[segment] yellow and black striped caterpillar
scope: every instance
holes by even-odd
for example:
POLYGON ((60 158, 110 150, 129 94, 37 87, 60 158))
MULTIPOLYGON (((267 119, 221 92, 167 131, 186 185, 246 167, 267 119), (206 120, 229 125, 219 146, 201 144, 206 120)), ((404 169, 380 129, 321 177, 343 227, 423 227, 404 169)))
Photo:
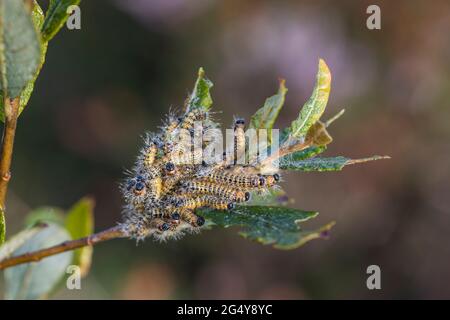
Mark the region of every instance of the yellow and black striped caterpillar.
POLYGON ((208 207, 219 210, 232 210, 235 206, 234 202, 232 201, 211 195, 205 195, 185 194, 185 195, 173 197, 171 200, 172 204, 177 208, 191 209, 195 209, 204 207, 208 207))
POLYGON ((195 193, 200 194, 208 194, 223 198, 233 202, 244 202, 250 200, 250 192, 242 191, 228 186, 223 184, 217 184, 209 182, 198 180, 193 180, 189 181, 186 181, 182 183, 183 188, 188 192, 195 194, 195 193))
POLYGON ((236 173, 226 169, 220 169, 213 171, 203 178, 207 181, 217 183, 222 183, 227 184, 231 186, 245 188, 256 188, 265 186, 266 181, 265 177, 258 174, 250 174, 236 173))

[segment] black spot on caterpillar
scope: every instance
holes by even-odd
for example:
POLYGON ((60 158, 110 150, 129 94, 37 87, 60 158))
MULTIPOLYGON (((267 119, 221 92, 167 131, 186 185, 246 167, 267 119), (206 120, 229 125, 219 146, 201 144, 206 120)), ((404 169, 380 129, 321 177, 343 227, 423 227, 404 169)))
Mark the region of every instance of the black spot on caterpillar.
POLYGON ((205 224, 205 219, 202 217, 194 213, 194 211, 186 208, 185 208, 179 211, 181 211, 181 216, 183 219, 184 220, 190 224, 195 227, 199 227, 205 224))

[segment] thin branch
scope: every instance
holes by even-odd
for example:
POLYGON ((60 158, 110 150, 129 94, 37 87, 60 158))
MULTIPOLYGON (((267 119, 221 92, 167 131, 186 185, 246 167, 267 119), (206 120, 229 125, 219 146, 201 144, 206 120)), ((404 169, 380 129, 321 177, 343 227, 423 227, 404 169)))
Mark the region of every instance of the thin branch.
POLYGON ((8 183, 11 177, 10 168, 12 159, 14 140, 17 124, 17 117, 18 119, 20 101, 19 97, 12 99, 6 97, 4 100, 4 104, 5 122, 4 126, 2 143, 0 155, 0 210, 3 211, 5 210, 5 203, 7 191, 8 183))
POLYGON ((8 258, 0 262, 0 270, 20 264, 39 261, 44 258, 68 251, 74 250, 86 246, 92 246, 98 243, 118 238, 122 238, 126 236, 119 225, 105 230, 87 237, 61 243, 51 247, 8 258))

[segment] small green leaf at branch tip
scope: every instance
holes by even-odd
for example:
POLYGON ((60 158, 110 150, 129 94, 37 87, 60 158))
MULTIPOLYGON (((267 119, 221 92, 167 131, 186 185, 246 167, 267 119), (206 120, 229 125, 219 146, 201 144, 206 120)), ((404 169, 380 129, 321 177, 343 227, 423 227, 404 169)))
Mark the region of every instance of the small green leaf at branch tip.
POLYGON ((194 88, 186 103, 186 112, 196 109, 202 109, 206 111, 210 109, 212 105, 212 99, 210 94, 210 90, 213 86, 213 83, 208 79, 207 79, 203 68, 199 68, 198 75, 194 88))
POLYGON ((44 22, 42 26, 41 31, 43 41, 47 42, 51 40, 58 32, 64 24, 70 15, 67 12, 67 10, 70 6, 75 5, 79 5, 80 0, 50 0, 50 2, 46 13, 44 22))
MULTIPOLYGON (((94 232, 94 221, 93 212, 95 204, 94 200, 88 196, 79 201, 69 210, 65 220, 65 227, 73 239, 82 238, 88 236, 94 232)), ((74 251, 73 264, 80 266, 81 275, 84 276, 88 273, 91 264, 93 249, 90 245, 85 247, 81 248, 74 251)))
POLYGON ((309 172, 314 171, 338 171, 342 170, 345 166, 349 165, 390 158, 389 156, 380 156, 376 155, 371 157, 359 159, 350 159, 342 156, 325 158, 327 157, 319 157, 313 158, 297 161, 288 156, 281 159, 280 164, 280 169, 284 170, 309 172))
POLYGON ((331 74, 329 68, 323 59, 319 59, 318 70, 316 78, 316 82, 311 96, 302 108, 297 119, 293 121, 288 130, 289 134, 288 141, 293 141, 304 138, 311 126, 319 120, 325 109, 328 101, 331 87, 331 74))
POLYGON ((236 226, 240 227, 243 229, 238 233, 245 238, 267 245, 271 245, 279 249, 293 249, 298 247, 313 239, 324 237, 324 234, 320 235, 319 231, 324 232, 328 230, 331 226, 326 229, 320 229, 316 231, 305 231, 300 228, 300 223, 316 217, 318 212, 306 211, 284 207, 262 206, 239 206, 231 212, 226 212, 208 209, 197 210, 197 212, 202 215, 213 224, 226 228, 236 226))

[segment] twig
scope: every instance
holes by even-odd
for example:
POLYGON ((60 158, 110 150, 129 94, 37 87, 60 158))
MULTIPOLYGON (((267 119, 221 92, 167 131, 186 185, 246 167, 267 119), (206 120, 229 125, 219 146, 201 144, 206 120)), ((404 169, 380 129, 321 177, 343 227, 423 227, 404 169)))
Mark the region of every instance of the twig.
POLYGON ((32 252, 27 253, 20 255, 8 258, 0 262, 0 270, 20 264, 39 261, 44 258, 58 254, 64 252, 76 249, 86 246, 92 246, 100 242, 111 240, 117 238, 126 237, 120 226, 116 226, 105 230, 87 237, 61 243, 57 245, 47 248, 32 252))
POLYGON ((10 168, 12 159, 14 140, 17 124, 17 117, 18 119, 20 101, 19 97, 12 99, 5 97, 4 102, 5 122, 4 126, 2 143, 0 157, 0 211, 4 213, 5 207, 5 202, 8 184, 11 177, 10 168))

